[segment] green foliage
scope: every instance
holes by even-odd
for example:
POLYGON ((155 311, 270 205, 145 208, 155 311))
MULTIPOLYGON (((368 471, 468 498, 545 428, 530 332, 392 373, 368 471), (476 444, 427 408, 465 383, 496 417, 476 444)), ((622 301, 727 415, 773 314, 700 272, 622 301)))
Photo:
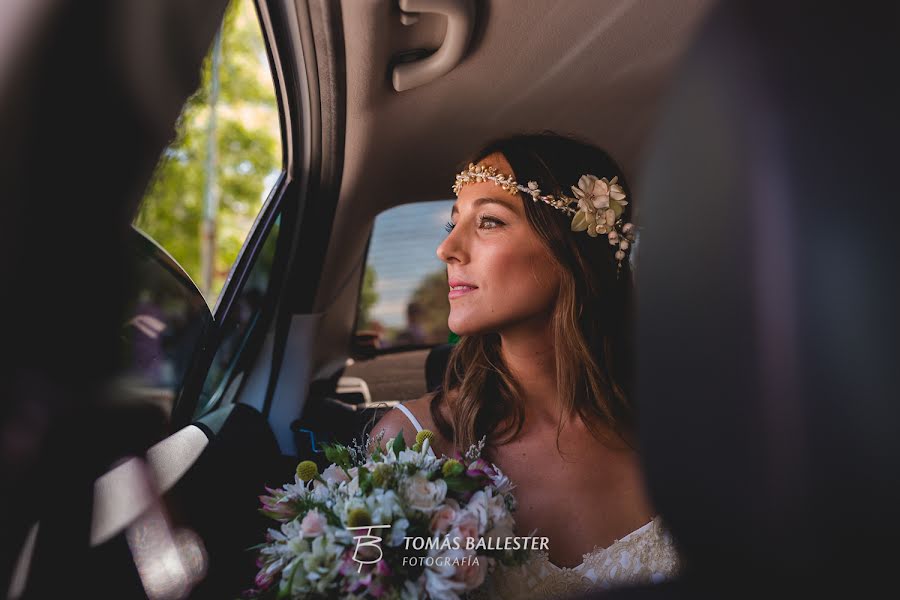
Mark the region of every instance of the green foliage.
MULTIPOLYGON (((216 222, 215 274, 212 289, 203 290, 210 304, 214 303, 263 203, 267 178, 281 167, 280 127, 277 106, 264 44, 253 3, 247 0, 232 0, 223 22, 219 76, 220 86, 216 114, 215 146, 217 155, 216 176, 219 204, 216 222)), ((188 100, 176 125, 174 140, 164 150, 134 223, 158 242, 171 254, 202 289, 201 254, 203 208, 212 76, 211 53, 203 63, 200 88, 188 100)))
POLYGON ((399 456, 400 452, 404 451, 406 449, 406 445, 405 440, 403 436, 403 431, 401 430, 394 439, 391 443, 390 446, 395 454, 399 456))
POLYGON ((347 447, 341 444, 324 445, 325 451, 326 459, 345 470, 351 469, 351 460, 349 451, 347 447))
POLYGON ((370 311, 379 298, 375 288, 377 277, 375 270, 371 265, 367 265, 365 271, 358 305, 357 324, 357 329, 361 330, 369 328, 371 325, 370 311))
POLYGON ((447 324, 447 320, 449 313, 449 303, 447 294, 448 286, 447 269, 442 269, 430 274, 421 281, 413 293, 411 301, 417 303, 422 308, 421 324, 429 339, 440 340, 446 339, 450 333, 447 324))

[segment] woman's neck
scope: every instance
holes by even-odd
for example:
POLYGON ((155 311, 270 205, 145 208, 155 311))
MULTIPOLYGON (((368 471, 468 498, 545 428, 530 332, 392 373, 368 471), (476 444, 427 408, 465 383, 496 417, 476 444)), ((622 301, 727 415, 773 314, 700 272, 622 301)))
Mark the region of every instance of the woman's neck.
POLYGON ((526 413, 526 420, 556 424, 559 418, 560 405, 558 395, 556 369, 556 357, 550 325, 547 321, 542 327, 522 327, 515 330, 501 332, 500 352, 504 363, 521 389, 526 413))

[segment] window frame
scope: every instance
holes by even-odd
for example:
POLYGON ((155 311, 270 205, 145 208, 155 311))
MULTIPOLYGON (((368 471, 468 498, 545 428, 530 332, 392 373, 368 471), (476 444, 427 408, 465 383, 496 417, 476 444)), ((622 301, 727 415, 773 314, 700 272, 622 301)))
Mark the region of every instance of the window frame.
POLYGON ((270 68, 278 111, 282 154, 282 169, 260 210, 223 285, 212 312, 213 320, 201 347, 194 356, 182 389, 178 391, 172 416, 173 426, 177 428, 192 422, 199 407, 201 393, 214 359, 223 341, 223 327, 234 309, 276 220, 280 215, 282 220, 266 292, 258 312, 217 388, 217 392, 204 409, 205 414, 215 409, 223 396, 218 390, 226 390, 231 380, 240 370, 238 366, 248 363, 248 356, 255 356, 275 315, 275 305, 284 285, 284 275, 289 258, 291 242, 299 212, 297 203, 285 200, 297 196, 296 181, 293 173, 297 149, 295 145, 300 138, 299 123, 291 109, 296 103, 298 83, 293 76, 293 54, 280 48, 290 49, 290 40, 282 8, 276 0, 246 0, 254 4, 270 68))

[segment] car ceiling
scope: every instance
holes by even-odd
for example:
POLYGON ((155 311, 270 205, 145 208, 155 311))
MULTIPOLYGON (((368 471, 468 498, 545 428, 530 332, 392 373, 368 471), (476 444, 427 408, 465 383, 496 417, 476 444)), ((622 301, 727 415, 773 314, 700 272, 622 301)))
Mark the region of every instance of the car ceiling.
POLYGON ((448 199, 455 168, 484 142, 506 134, 551 130, 584 138, 607 149, 633 179, 659 105, 679 59, 714 0, 680 0, 676 2, 650 2, 634 0, 493 0, 477 3, 475 30, 467 52, 460 65, 439 79, 405 92, 396 92, 391 85, 391 65, 398 53, 419 48, 437 49, 443 39, 447 20, 439 15, 421 15, 417 25, 403 26, 397 2, 345 0, 341 3, 346 70, 346 124, 344 164, 340 195, 315 308, 326 315, 317 339, 333 341, 317 348, 317 364, 331 363, 348 348, 364 254, 373 219, 381 211, 406 202, 448 199))

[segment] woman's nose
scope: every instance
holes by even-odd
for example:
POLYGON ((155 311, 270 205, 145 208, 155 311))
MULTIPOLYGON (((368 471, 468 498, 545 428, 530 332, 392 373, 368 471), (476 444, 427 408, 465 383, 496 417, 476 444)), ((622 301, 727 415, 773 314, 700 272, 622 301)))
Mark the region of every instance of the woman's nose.
POLYGON ((463 249, 463 244, 461 238, 461 232, 459 227, 455 227, 448 235, 441 244, 437 247, 436 252, 437 257, 443 262, 447 263, 456 262, 465 262, 465 253, 463 249))

